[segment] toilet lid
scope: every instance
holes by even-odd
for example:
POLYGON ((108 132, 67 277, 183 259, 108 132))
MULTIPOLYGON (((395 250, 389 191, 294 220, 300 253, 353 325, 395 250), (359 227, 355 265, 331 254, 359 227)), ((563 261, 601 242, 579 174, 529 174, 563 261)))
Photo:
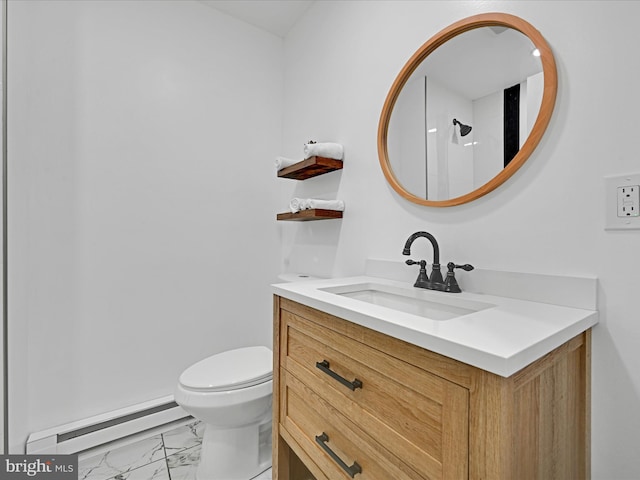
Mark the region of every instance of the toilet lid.
POLYGON ((273 353, 269 348, 262 346, 235 349, 223 352, 201 360, 185 370, 179 378, 180 385, 189 389, 212 391, 224 391, 240 389, 266 382, 272 378, 273 353))

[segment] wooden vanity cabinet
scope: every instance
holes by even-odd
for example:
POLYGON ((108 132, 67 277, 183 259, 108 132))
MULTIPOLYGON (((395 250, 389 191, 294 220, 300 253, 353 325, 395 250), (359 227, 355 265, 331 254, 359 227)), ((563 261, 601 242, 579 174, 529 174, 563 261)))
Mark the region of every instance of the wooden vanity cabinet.
POLYGON ((273 478, 279 480, 333 480, 353 478, 360 480, 449 479, 523 480, 586 479, 590 477, 589 451, 590 331, 584 332, 509 378, 504 378, 281 297, 274 295, 274 359, 273 478))

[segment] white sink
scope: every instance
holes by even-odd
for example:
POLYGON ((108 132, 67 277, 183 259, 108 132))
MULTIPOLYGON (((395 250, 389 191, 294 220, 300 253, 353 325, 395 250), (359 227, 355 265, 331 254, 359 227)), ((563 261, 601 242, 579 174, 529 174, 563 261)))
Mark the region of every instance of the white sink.
MULTIPOLYGON (((274 293, 281 297, 457 360, 504 377, 510 376, 597 323, 598 319, 595 301, 598 280, 589 278, 568 277, 556 278, 552 276, 485 271, 483 284, 484 294, 468 290, 461 293, 446 293, 413 287, 413 282, 368 275, 278 284, 274 285, 274 293), (493 290, 519 293, 525 297, 496 295, 493 290), (556 303, 566 297, 572 301, 568 304, 556 303)), ((398 263, 398 269, 403 272, 404 264, 398 263)))
POLYGON ((448 320, 480 311, 489 308, 496 307, 492 304, 468 300, 457 297, 455 293, 447 293, 431 291, 412 287, 406 288, 370 282, 342 285, 333 287, 321 288, 319 290, 383 307, 439 321, 448 320))

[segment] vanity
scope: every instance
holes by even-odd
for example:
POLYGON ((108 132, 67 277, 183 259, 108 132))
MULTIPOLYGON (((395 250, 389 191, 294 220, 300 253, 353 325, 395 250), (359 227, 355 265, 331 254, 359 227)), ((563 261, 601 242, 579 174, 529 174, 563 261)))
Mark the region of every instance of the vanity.
MULTIPOLYGON (((437 242, 429 232, 416 232, 408 241, 402 254, 410 255, 411 242, 422 235, 432 241, 434 256, 431 275, 427 276, 425 260, 406 262, 421 267, 415 284, 393 269, 370 262, 365 276, 274 285, 273 452, 273 478, 279 480, 433 480, 437 479, 508 480, 561 480, 590 478, 590 397, 591 329, 597 322, 597 279, 475 270, 467 275, 461 293, 453 270, 473 271, 473 265, 449 263, 446 280, 441 277, 437 242)), ((557 90, 557 74, 552 51, 540 33, 526 21, 508 14, 486 13, 460 20, 438 33, 415 52, 398 75, 384 102, 378 129, 378 153, 382 171, 390 186, 404 199, 427 207, 453 207, 479 199, 505 183, 533 153, 551 119, 557 90), (449 66, 470 66, 465 74, 447 71, 449 66), (456 161, 467 166, 458 170, 456 161)))
POLYGON ((587 479, 590 474, 590 329, 597 321, 597 311, 484 294, 429 292, 414 288, 411 283, 369 276, 274 285, 274 371, 273 470, 275 480, 388 479, 587 479))

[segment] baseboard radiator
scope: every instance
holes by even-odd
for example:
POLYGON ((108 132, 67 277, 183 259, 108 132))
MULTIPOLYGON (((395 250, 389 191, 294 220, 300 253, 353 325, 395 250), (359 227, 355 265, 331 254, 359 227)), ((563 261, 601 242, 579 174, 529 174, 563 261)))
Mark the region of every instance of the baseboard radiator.
POLYGON ((68 454, 77 453, 106 443, 190 417, 181 407, 176 404, 172 395, 157 399, 56 427, 43 431, 31 434, 27 440, 26 449, 26 454, 42 454, 49 453, 68 454))

